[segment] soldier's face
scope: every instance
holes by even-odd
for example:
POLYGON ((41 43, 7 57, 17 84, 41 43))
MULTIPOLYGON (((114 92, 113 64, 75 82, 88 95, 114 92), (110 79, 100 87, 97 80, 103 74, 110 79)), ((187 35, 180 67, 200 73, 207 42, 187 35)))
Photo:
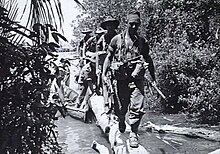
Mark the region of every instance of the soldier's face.
POLYGON ((140 25, 140 23, 136 22, 128 22, 128 28, 131 34, 132 33, 137 33, 137 31, 140 25))

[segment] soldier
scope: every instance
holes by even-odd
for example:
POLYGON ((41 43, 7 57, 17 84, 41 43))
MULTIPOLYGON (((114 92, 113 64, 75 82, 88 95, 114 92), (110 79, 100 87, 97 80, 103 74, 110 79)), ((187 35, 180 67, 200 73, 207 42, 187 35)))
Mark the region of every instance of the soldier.
POLYGON ((83 102, 87 103, 90 97, 94 92, 94 86, 96 83, 96 73, 95 69, 96 63, 96 56, 94 55, 89 58, 85 58, 87 62, 86 63, 82 68, 81 72, 80 73, 78 82, 80 86, 80 90, 79 95, 76 102, 76 107, 79 107, 84 108, 86 104, 82 104, 83 102))
POLYGON ((83 33, 81 34, 85 34, 84 38, 80 41, 78 49, 78 53, 80 57, 85 57, 85 54, 84 56, 85 53, 82 53, 86 51, 83 51, 85 47, 87 40, 92 37, 91 34, 92 32, 93 31, 87 28, 81 32, 83 33))
MULTIPOLYGON (((87 51, 86 54, 86 63, 82 68, 79 77, 78 82, 80 86, 80 91, 79 96, 77 100, 77 107, 84 107, 82 106, 81 106, 83 101, 86 103, 90 97, 95 91, 94 90, 94 85, 96 85, 97 81, 96 69, 97 63, 96 44, 100 37, 105 33, 106 33, 106 30, 100 29, 101 28, 97 29, 95 33, 97 34, 97 35, 88 39, 85 46, 87 51), (89 88, 89 92, 88 90, 89 88)), ((85 105, 84 103, 83 105, 85 105)))
POLYGON ((99 53, 97 49, 97 43, 100 38, 101 37, 108 32, 107 31, 107 30, 102 29, 104 28, 99 27, 95 32, 96 36, 91 37, 86 43, 86 56, 90 57, 91 56, 96 56, 96 74, 98 78, 97 77, 96 92, 98 94, 100 94, 100 81, 101 73, 101 69, 99 69, 99 65, 98 60, 99 53))
MULTIPOLYGON (((98 65, 97 69, 100 70, 102 70, 103 64, 107 54, 107 49, 110 42, 112 38, 116 35, 117 35, 116 30, 116 29, 119 25, 119 21, 111 17, 107 17, 107 19, 103 22, 101 23, 100 27, 101 27, 106 30, 107 30, 107 33, 101 36, 98 42, 97 43, 97 51, 99 52, 98 59, 98 65)), ((108 97, 108 89, 106 85, 104 84, 102 84, 102 91, 104 98, 105 106, 109 106, 108 97)))
POLYGON ((79 62, 79 67, 81 68, 83 67, 85 62, 84 62, 83 58, 85 58, 86 50, 86 43, 89 39, 90 38, 93 36, 91 34, 92 32, 93 31, 87 28, 81 32, 83 33, 81 34, 85 34, 84 38, 80 41, 79 45, 77 50, 78 52, 79 57, 81 58, 79 62))
POLYGON ((62 78, 63 81, 65 86, 69 86, 70 82, 70 68, 69 68, 71 65, 69 61, 69 60, 62 58, 60 60, 59 71, 60 69, 60 74, 63 74, 63 80, 62 78))
POLYGON ((107 17, 107 19, 103 22, 100 24, 100 28, 101 27, 105 30, 107 30, 107 33, 106 33, 100 37, 100 38, 97 43, 97 51, 104 51, 104 56, 101 56, 99 57, 100 65, 103 65, 105 57, 106 57, 107 53, 107 49, 110 42, 112 38, 116 35, 117 35, 116 31, 115 31, 116 29, 119 25, 119 21, 113 18, 109 17, 107 17))
POLYGON ((102 29, 104 28, 99 27, 95 32, 96 35, 94 36, 89 38, 86 42, 85 46, 86 52, 86 56, 94 55, 96 53, 97 49, 97 43, 101 36, 102 37, 106 32, 107 34, 107 30, 102 29))
POLYGON ((113 77, 117 82, 116 86, 117 88, 115 100, 117 100, 114 105, 115 113, 119 119, 119 128, 120 132, 124 132, 126 128, 125 121, 125 116, 129 107, 129 115, 128 119, 131 126, 131 130, 129 138, 130 146, 134 148, 138 147, 138 136, 137 138, 138 129, 141 119, 144 114, 144 79, 145 69, 148 69, 152 78, 153 83, 155 84, 155 75, 153 62, 149 54, 149 48, 148 44, 144 38, 138 35, 137 31, 141 23, 140 16, 140 12, 130 12, 127 17, 127 29, 122 33, 117 35, 112 39, 108 49, 108 54, 104 62, 102 78, 105 82, 106 78, 107 67, 110 67, 113 73, 113 77))

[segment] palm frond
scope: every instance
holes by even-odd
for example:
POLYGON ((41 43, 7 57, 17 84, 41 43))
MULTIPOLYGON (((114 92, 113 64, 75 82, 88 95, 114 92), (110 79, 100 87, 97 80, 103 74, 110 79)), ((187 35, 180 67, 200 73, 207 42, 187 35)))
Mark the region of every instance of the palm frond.
MULTIPOLYGON (((55 27, 58 28, 58 24, 61 29, 62 29, 62 23, 64 20, 62 11, 61 7, 61 3, 63 3, 59 0, 31 0, 28 14, 29 14, 27 25, 28 26, 32 27, 35 23, 47 24, 51 24, 55 27)), ((73 1, 77 3, 77 5, 80 5, 85 11, 85 7, 78 1, 80 0, 75 0, 73 1)), ((27 13, 28 3, 27 1, 23 12, 24 13, 22 14, 27 13)))
POLYGON ((83 4, 78 1, 80 0, 74 0, 77 4, 77 5, 81 6, 86 12, 86 8, 82 5, 83 4))
MULTIPOLYGON (((37 23, 46 24, 50 24, 54 25, 54 27, 58 28, 57 22, 59 22, 59 27, 62 28, 63 16, 61 8, 61 4, 59 0, 43 0, 45 1, 37 0, 31 0, 29 10, 29 14, 27 24, 27 26, 33 27, 32 26, 37 23)), ((27 6, 25 6, 23 13, 26 13, 27 11, 27 6)))
POLYGON ((18 11, 18 5, 17 0, 10 0, 12 1, 8 1, 8 8, 6 8, 8 11, 8 18, 14 21, 16 18, 18 14, 17 15, 18 11))

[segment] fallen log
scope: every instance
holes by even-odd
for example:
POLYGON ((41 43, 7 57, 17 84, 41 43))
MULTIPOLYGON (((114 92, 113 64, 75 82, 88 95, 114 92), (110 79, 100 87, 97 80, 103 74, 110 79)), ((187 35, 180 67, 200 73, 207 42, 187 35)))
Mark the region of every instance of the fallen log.
POLYGON ((91 146, 92 148, 93 149, 99 153, 100 154, 109 154, 109 152, 108 148, 103 145, 100 144, 95 141, 93 141, 91 146))
POLYGON ((104 97, 102 96, 94 95, 90 98, 89 105, 95 115, 97 122, 98 126, 100 126, 104 133, 108 133, 109 132, 109 128, 110 120, 108 116, 105 111, 104 106, 104 97))
POLYGON ((119 129, 118 128, 118 123, 115 117, 116 116, 107 115, 104 108, 104 100, 103 96, 101 96, 93 95, 90 99, 89 105, 94 113, 96 117, 97 121, 97 123, 105 134, 108 136, 108 139, 111 146, 111 148, 114 154, 149 154, 145 148, 141 145, 139 144, 138 148, 130 148, 128 138, 130 130, 130 126, 127 124, 125 133, 120 133, 119 129))
POLYGON ((220 132, 212 130, 210 130, 203 128, 194 128, 188 127, 190 128, 184 127, 178 127, 170 125, 158 125, 154 124, 151 122, 147 122, 144 126, 144 127, 146 130, 147 131, 156 131, 162 133, 172 133, 176 134, 183 135, 194 138, 202 138, 213 141, 220 141, 220 132))

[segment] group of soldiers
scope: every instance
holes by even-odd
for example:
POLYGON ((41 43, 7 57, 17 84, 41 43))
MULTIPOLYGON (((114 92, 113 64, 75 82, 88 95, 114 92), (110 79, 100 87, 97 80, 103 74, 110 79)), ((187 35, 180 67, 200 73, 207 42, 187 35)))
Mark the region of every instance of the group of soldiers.
POLYGON ((100 95, 100 94, 104 95, 105 101, 105 105, 108 105, 107 89, 104 87, 106 87, 101 79, 101 74, 103 67, 104 61, 107 54, 108 45, 109 45, 112 38, 117 34, 115 30, 119 25, 119 21, 111 17, 108 17, 105 21, 101 23, 100 27, 95 31, 96 36, 91 36, 92 30, 87 29, 81 32, 85 35, 79 45, 78 52, 79 56, 82 57, 80 64, 81 69, 80 74, 78 80, 78 82, 80 86, 80 93, 77 102, 77 106, 80 107, 81 106, 83 101, 86 102, 93 93, 95 92, 100 95), (88 95, 87 90, 89 88, 90 93, 88 95))
POLYGON ((85 36, 79 46, 79 53, 80 57, 83 57, 80 63, 81 67, 81 70, 77 81, 80 86, 80 92, 76 101, 77 107, 82 107, 83 101, 87 102, 91 95, 95 93, 104 96, 105 106, 109 106, 109 93, 111 89, 108 83, 114 85, 113 106, 113 112, 118 117, 119 125, 119 129, 121 133, 125 132, 126 126, 125 122, 127 111, 129 114, 128 119, 131 126, 131 130, 129 138, 130 146, 134 148, 138 147, 138 130, 142 117, 144 114, 144 90, 145 72, 148 70, 152 80, 152 84, 156 84, 154 65, 151 57, 149 54, 149 46, 146 40, 138 34, 138 30, 141 24, 140 13, 136 11, 131 11, 127 16, 127 28, 117 35, 116 30, 120 24, 119 21, 113 18, 108 18, 100 24, 100 26, 95 33, 95 36, 91 36, 92 30, 87 30, 82 32, 85 36))

